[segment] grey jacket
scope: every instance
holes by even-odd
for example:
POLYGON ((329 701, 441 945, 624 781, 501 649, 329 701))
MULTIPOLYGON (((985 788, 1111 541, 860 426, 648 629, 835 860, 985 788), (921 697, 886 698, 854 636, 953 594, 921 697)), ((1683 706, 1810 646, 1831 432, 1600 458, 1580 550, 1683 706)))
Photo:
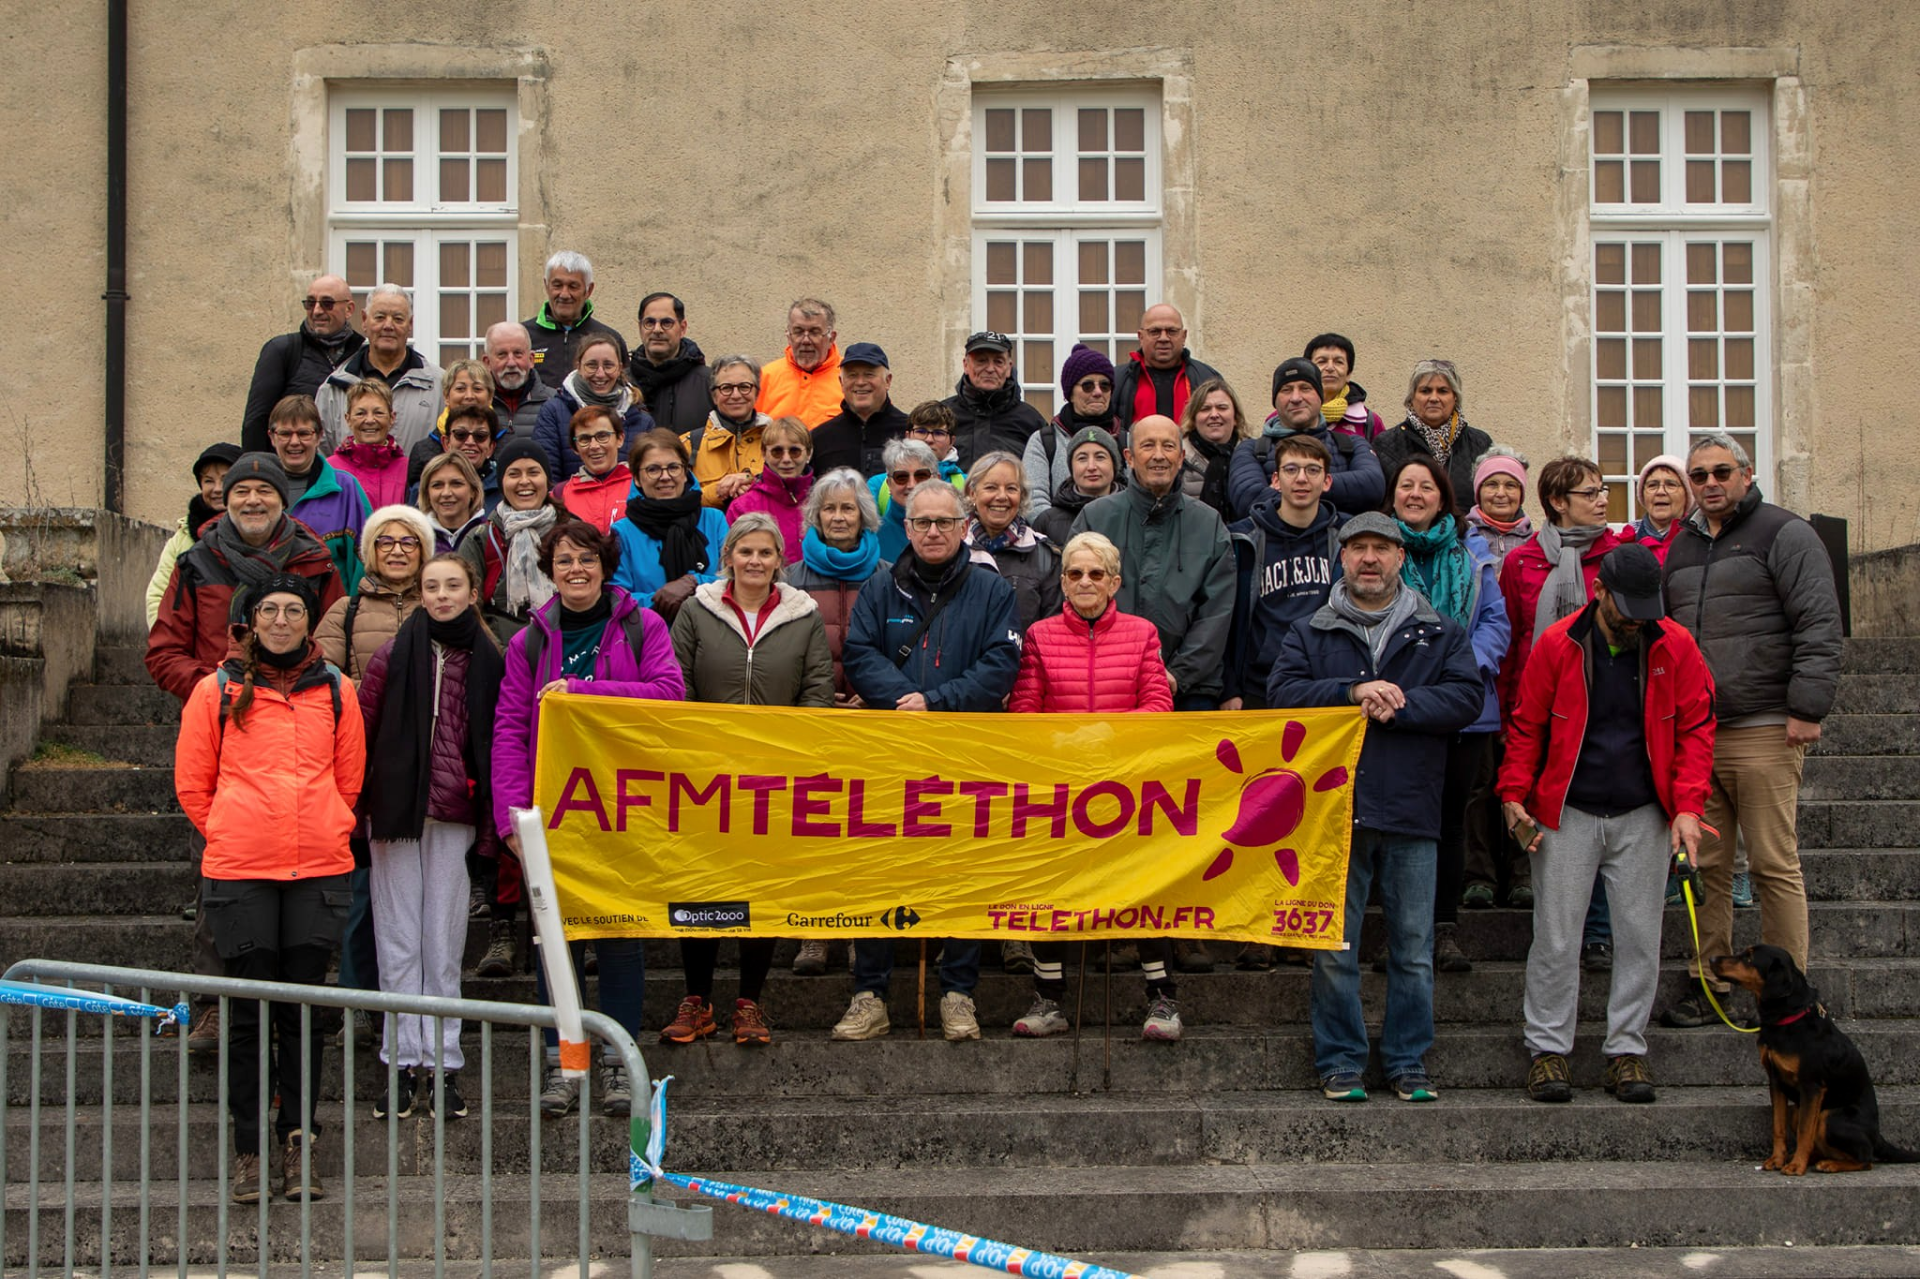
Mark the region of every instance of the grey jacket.
POLYGON ((675 617, 671 630, 672 642, 684 676, 687 700, 751 705, 830 707, 834 701, 834 667, 825 629, 816 601, 806 592, 786 583, 775 583, 775 596, 768 601, 756 639, 750 644, 740 618, 723 596, 728 584, 725 580, 701 584, 675 617))
POLYGON ((1830 712, 1836 696, 1842 656, 1842 630, 1831 561, 1818 536, 1803 518, 1765 501, 1755 485, 1715 537, 1709 534, 1704 515, 1696 511, 1676 534, 1664 565, 1665 601, 1669 615, 1693 633, 1715 678, 1715 711, 1722 727, 1739 727, 1742 719, 1782 722, 1786 716, 1817 723, 1830 712))

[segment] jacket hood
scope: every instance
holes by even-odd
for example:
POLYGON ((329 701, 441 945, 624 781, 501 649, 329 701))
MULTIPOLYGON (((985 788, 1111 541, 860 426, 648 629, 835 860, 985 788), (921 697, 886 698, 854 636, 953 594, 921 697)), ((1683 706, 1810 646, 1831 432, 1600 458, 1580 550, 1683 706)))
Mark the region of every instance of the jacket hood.
MULTIPOLYGON (((800 620, 818 610, 818 605, 810 594, 788 583, 776 581, 774 585, 774 595, 770 600, 771 612, 761 624, 761 636, 786 623, 800 620)), ((726 579, 699 584, 694 593, 694 598, 706 611, 723 622, 746 644, 748 638, 733 607, 726 602, 725 595, 729 584, 726 579)))
POLYGON ((413 506, 401 504, 380 507, 370 515, 363 526, 363 533, 359 540, 360 559, 368 575, 362 582, 378 580, 378 575, 373 562, 374 550, 373 543, 383 525, 394 522, 402 523, 422 542, 422 565, 433 556, 425 549, 434 545, 433 523, 424 512, 413 506))
POLYGON ((405 457, 396 441, 390 436, 383 444, 374 446, 359 444, 350 438, 334 449, 332 457, 342 458, 357 466, 372 470, 382 469, 405 457))
MULTIPOLYGON (((406 362, 410 367, 390 385, 396 391, 405 388, 436 390, 438 386, 439 369, 428 366, 425 358, 410 344, 407 348, 406 362)), ((370 347, 363 343, 327 380, 328 384, 334 385, 344 392, 368 376, 376 376, 369 363, 370 347)))
POLYGON ((1305 529, 1298 529, 1286 523, 1279 515, 1281 496, 1277 491, 1267 490, 1254 504, 1249 513, 1249 518, 1259 525, 1270 538, 1323 538, 1329 529, 1341 522, 1341 516, 1324 494, 1318 505, 1315 517, 1305 529))
MULTIPOLYGON (((560 596, 556 593, 547 603, 529 613, 530 624, 542 626, 551 645, 559 640, 558 616, 562 606, 560 596)), ((612 599, 609 625, 619 626, 627 616, 638 610, 639 606, 630 594, 622 587, 609 584, 603 586, 603 593, 612 599)))

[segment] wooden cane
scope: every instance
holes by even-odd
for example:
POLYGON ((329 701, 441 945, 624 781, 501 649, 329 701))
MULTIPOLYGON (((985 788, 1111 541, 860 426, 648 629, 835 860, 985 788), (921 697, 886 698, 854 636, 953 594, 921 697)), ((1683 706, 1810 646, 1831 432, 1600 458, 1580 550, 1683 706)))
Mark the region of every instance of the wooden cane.
POLYGON ((928 941, 923 938, 919 944, 918 1022, 918 1037, 924 1041, 926 1025, 926 987, 928 956, 928 941))

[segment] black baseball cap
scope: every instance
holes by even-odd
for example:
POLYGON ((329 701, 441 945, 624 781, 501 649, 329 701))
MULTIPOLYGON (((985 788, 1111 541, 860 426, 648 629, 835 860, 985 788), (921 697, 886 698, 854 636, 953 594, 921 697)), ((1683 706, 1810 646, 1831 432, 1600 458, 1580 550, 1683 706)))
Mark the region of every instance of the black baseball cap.
POLYGON ((857 364, 891 368, 886 352, 877 344, 868 341, 851 344, 843 353, 841 362, 843 366, 857 364))
POLYGON ((1012 350, 1012 339, 1002 333, 988 330, 975 332, 968 337, 965 346, 965 352, 970 353, 981 350, 991 350, 1010 354, 1012 350))
POLYGON ((1652 552, 1640 543, 1629 543, 1615 548, 1602 558, 1598 579, 1608 588, 1615 605, 1624 616, 1634 621, 1654 621, 1664 618, 1661 566, 1652 552))

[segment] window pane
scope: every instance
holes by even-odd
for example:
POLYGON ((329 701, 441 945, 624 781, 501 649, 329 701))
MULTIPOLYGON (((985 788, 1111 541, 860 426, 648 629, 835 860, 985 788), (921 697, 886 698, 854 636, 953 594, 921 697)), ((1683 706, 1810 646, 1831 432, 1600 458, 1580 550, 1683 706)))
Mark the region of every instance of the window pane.
POLYGON ((1625 435, 1610 433, 1601 435, 1597 440, 1597 460, 1603 472, 1612 474, 1627 471, 1627 443, 1625 435))
POLYGON ((505 159, 481 159, 476 162, 476 200, 489 203, 505 203, 507 199, 507 165, 505 159))
POLYGON ((391 242, 384 245, 384 268, 381 282, 391 283, 410 290, 414 282, 414 247, 412 242, 391 242))
POLYGON ((1754 340, 1750 338, 1727 338, 1724 343, 1725 374, 1728 379, 1749 380, 1755 377, 1754 340))
POLYGON ((1689 377, 1696 380, 1718 379, 1719 374, 1719 355, 1717 338, 1689 339, 1689 377))
POLYGON ((1015 148, 1015 112, 1011 109, 997 108, 986 110, 986 151, 991 152, 1012 152, 1015 148))
POLYGON ((1054 412, 1054 394, 1050 386, 1027 390, 1024 397, 1026 402, 1044 417, 1050 419, 1054 412))
POLYGON ((1708 429, 1720 426, 1717 387, 1690 387, 1689 394, 1689 426, 1693 429, 1708 429))
POLYGON ((478 294, 475 299, 476 334, 482 338, 493 325, 504 322, 507 318, 506 307, 506 294, 490 292, 478 294))
POLYGON ((1625 339, 1604 337, 1596 342, 1596 377, 1608 380, 1624 380, 1627 376, 1625 339))
POLYGON ((1621 111, 1600 111, 1593 114, 1592 148, 1595 155, 1616 155, 1624 153, 1624 117, 1621 111))
POLYGON ((991 330, 1004 333, 1017 330, 1017 312, 1016 295, 1013 291, 994 291, 987 295, 987 327, 991 330))
POLYGON ((1595 282, 1602 284, 1625 284, 1626 246, 1616 243, 1600 243, 1595 245, 1595 282))
POLYGON ((1686 165, 1686 200, 1690 203, 1711 203, 1715 201, 1714 161, 1688 161, 1686 165))
POLYGON ((1016 199, 1015 184, 1015 162, 1009 158, 986 160, 986 199, 990 201, 1012 201, 1016 199))
POLYGON ((1626 327, 1625 294, 1617 291, 1605 291, 1596 296, 1596 329, 1601 332, 1624 332, 1626 327))
POLYGON ((1636 290, 1633 294, 1633 331, 1637 333, 1656 333, 1661 331, 1661 295, 1655 290, 1636 290))
POLYGON ((1050 153, 1052 149, 1052 109, 1029 109, 1022 110, 1022 150, 1029 152, 1050 153))
POLYGON ((471 354, 470 348, 464 344, 446 344, 439 347, 439 363, 443 368, 459 360, 470 358, 471 354))
POLYGON ((411 109, 388 109, 383 112, 384 137, 382 149, 387 151, 411 153, 413 149, 413 114, 411 109))
POLYGON ((1631 202, 1636 203, 1658 203, 1660 199, 1659 161, 1633 161, 1631 165, 1631 202))
POLYGON ((1725 281, 1730 284, 1753 284, 1753 245, 1749 242, 1727 242, 1721 246, 1721 251, 1725 281))
MULTIPOLYGON (((1114 306, 1115 314, 1113 331, 1117 333, 1138 333, 1146 305, 1144 291, 1122 290, 1114 293, 1114 306)), ((1138 346, 1138 339, 1128 339, 1122 343, 1123 352, 1116 360, 1132 353, 1138 346)))
POLYGON ((1656 338, 1645 339, 1635 339, 1633 343, 1633 361, 1634 377, 1643 380, 1659 380, 1663 375, 1662 342, 1656 338))
POLYGON ((1107 137, 1107 112, 1104 108, 1084 109, 1078 110, 1078 147, 1081 152, 1103 152, 1108 150, 1107 137))
POLYGON ((1635 474, 1655 457, 1666 451, 1664 436, 1658 433, 1636 435, 1634 442, 1634 454, 1632 465, 1635 474))
POLYGON ((447 203, 463 203, 469 201, 469 161, 463 158, 453 159, 443 158, 439 163, 440 200, 447 203))
POLYGON ((377 246, 371 242, 349 242, 346 246, 346 277, 350 286, 356 289, 367 289, 379 282, 376 278, 377 246))
POLYGON ((507 244, 501 241, 478 243, 476 247, 476 283, 483 288, 505 289, 507 282, 507 244))
POLYGON ((1011 285, 1017 283, 1016 246, 1010 242, 989 242, 986 247, 986 284, 991 285, 1011 285))
POLYGON ((1084 241, 1078 245, 1078 274, 1080 283, 1084 285, 1103 284, 1108 283, 1108 243, 1100 241, 1084 241))
MULTIPOLYGON (((440 247, 440 282, 443 288, 465 288, 470 284, 469 271, 471 251, 469 244, 462 242, 445 242, 440 247)), ((452 330, 442 329, 444 333, 453 334, 452 330)))
POLYGON ((1625 202, 1625 177, 1624 164, 1619 161, 1602 161, 1595 164, 1594 199, 1596 203, 1608 204, 1625 202))
POLYGON ((409 159, 389 159, 384 161, 384 188, 383 199, 388 202, 411 202, 413 198, 413 162, 409 159))
MULTIPOLYGON (((1050 341, 1027 341, 1022 344, 1024 352, 1020 365, 1022 380, 1040 382, 1053 382, 1056 376, 1053 360, 1054 344, 1050 341)), ((1050 308, 1051 295, 1043 295, 1048 297, 1050 308)))
POLYGON ((1722 200, 1727 203, 1752 203, 1751 164, 1747 160, 1721 162, 1722 200))
POLYGON ((1639 386, 1634 388, 1633 399, 1634 425, 1643 428, 1659 428, 1663 426, 1663 389, 1658 386, 1639 386))
POLYGON ((1662 279, 1661 260, 1661 245, 1657 243, 1640 243, 1632 246, 1631 258, 1633 283, 1640 285, 1659 285, 1662 279))
POLYGON ((464 109, 442 109, 440 113, 439 147, 442 152, 470 152, 469 135, 469 112, 464 109))
POLYGON ((476 150, 483 153, 503 153, 507 151, 507 112, 503 109, 483 109, 475 111, 476 125, 476 150))
POLYGON ((1048 241, 1026 242, 1023 246, 1023 283, 1030 285, 1050 285, 1053 281, 1053 244, 1048 241))
POLYGON ((346 161, 346 181, 345 198, 349 201, 375 201, 377 197, 377 180, 376 161, 371 158, 353 158, 346 161))
POLYGON ((1729 110, 1721 112, 1721 150, 1724 155, 1746 155, 1751 153, 1751 117, 1748 111, 1729 110))
POLYGON ((1687 155, 1712 155, 1714 151, 1714 111, 1687 111, 1684 117, 1685 149, 1687 155))
POLYGON ((1602 387, 1597 389, 1596 402, 1596 412, 1597 424, 1602 428, 1622 429, 1627 426, 1626 411, 1627 393, 1625 387, 1602 387))
POLYGON ((1144 132, 1144 110, 1139 108, 1124 108, 1113 111, 1114 149, 1122 152, 1143 151, 1145 147, 1144 132))
MULTIPOLYGON (((1137 338, 1129 337, 1118 340, 1117 349, 1110 356, 1117 367, 1132 355, 1140 347, 1137 338)), ((1136 311, 1134 320, 1128 325, 1117 325, 1116 330, 1122 327, 1130 327, 1137 330, 1138 326, 1138 311, 1136 311)))
POLYGON ((441 292, 439 296, 439 326, 442 338, 450 340, 464 339, 469 336, 469 315, 468 296, 462 293, 441 292))
POLYGON ((1698 285, 1717 283, 1717 246, 1710 242, 1688 243, 1686 250, 1688 283, 1698 285))
POLYGON ((1616 481, 1607 484, 1607 504, 1608 508, 1607 519, 1610 523, 1625 523, 1630 517, 1628 506, 1628 491, 1626 481, 1616 481))
POLYGON ((1030 202, 1047 202, 1053 200, 1052 163, 1050 159, 1028 159, 1023 161, 1023 200, 1030 202))
POLYGON ((345 150, 352 152, 368 152, 376 149, 376 112, 370 108, 356 108, 345 111, 345 150))
POLYGON ((1729 290, 1724 295, 1723 327, 1728 332, 1745 333, 1754 331, 1754 314, 1753 293, 1745 290, 1729 290))
POLYGON ((1022 333, 1049 334, 1054 331, 1053 312, 1053 293, 1048 290, 1031 290, 1023 294, 1023 316, 1022 333))
POLYGON ((1146 246, 1144 241, 1121 241, 1114 244, 1115 279, 1118 284, 1146 284, 1145 252, 1146 246))
POLYGON ((1078 316, 1078 331, 1080 335, 1104 333, 1109 331, 1108 324, 1109 295, 1105 290, 1083 290, 1079 293, 1078 316))
POLYGON ((1655 111, 1635 111, 1630 114, 1630 128, 1629 133, 1631 153, 1638 155, 1653 155, 1659 153, 1659 113, 1655 111))
POLYGON ((1753 387, 1728 385, 1725 389, 1725 426, 1732 428, 1753 428, 1755 424, 1755 391, 1753 387))
POLYGON ((1145 197, 1144 160, 1139 158, 1119 158, 1114 161, 1114 196, 1115 200, 1142 201, 1145 197))
POLYGON ((1688 318, 1688 328, 1690 332, 1714 332, 1718 326, 1716 322, 1718 310, 1715 295, 1711 292, 1699 291, 1689 293, 1687 302, 1688 318))
POLYGON ((1084 201, 1104 201, 1108 199, 1107 178, 1107 160, 1103 158, 1083 158, 1078 161, 1078 198, 1084 201))

